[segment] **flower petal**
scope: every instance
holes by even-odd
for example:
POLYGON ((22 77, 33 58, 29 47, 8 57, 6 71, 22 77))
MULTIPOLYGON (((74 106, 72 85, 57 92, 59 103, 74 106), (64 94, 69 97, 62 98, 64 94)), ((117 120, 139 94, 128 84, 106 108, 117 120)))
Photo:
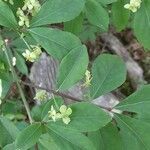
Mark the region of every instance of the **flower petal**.
POLYGON ((68 116, 72 114, 72 109, 70 108, 69 107, 66 111, 66 115, 68 115, 68 116))
POLYGON ((63 105, 62 105, 59 110, 61 110, 59 111, 63 114, 66 112, 67 108, 67 106, 63 105))
POLYGON ((69 124, 70 120, 71 121, 69 117, 66 117, 62 119, 65 124, 69 124))

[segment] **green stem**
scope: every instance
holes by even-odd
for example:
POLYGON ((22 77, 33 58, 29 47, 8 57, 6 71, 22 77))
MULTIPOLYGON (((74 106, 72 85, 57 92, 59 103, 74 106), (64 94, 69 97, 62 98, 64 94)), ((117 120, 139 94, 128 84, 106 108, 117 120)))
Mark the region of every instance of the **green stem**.
POLYGON ((32 51, 32 50, 29 44, 28 43, 20 33, 18 31, 18 33, 20 37, 23 41, 29 50, 32 51))
POLYGON ((10 60, 9 54, 8 51, 9 50, 5 45, 5 47, 4 51, 9 65, 14 79, 16 82, 20 95, 24 104, 25 108, 27 112, 28 117, 31 124, 33 123, 33 119, 32 119, 30 111, 29 106, 27 102, 23 91, 19 83, 19 80, 16 72, 10 60))

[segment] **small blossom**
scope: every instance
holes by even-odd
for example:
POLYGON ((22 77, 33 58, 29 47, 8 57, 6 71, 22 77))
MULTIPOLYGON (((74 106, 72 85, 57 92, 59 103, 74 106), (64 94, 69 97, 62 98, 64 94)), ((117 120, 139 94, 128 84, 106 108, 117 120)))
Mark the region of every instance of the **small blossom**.
POLYGON ((40 10, 41 6, 38 0, 25 0, 24 2, 24 6, 22 8, 23 11, 27 11, 29 13, 33 16, 40 10))
POLYGON ((62 105, 59 110, 62 115, 67 116, 71 115, 72 113, 72 109, 71 108, 67 108, 67 106, 66 105, 62 105))
POLYGON ((69 117, 66 117, 62 118, 62 119, 65 124, 69 124, 70 120, 71 121, 69 117))
POLYGON ((90 71, 86 70, 85 75, 85 84, 84 82, 83 86, 87 87, 91 85, 92 76, 91 75, 90 71))
POLYGON ((30 50, 26 49, 24 53, 21 54, 25 57, 26 61, 35 62, 40 56, 42 52, 40 47, 39 46, 31 45, 31 47, 33 51, 31 52, 30 50))
POLYGON ((24 53, 21 54, 25 57, 26 61, 34 62, 36 59, 36 55, 32 52, 30 52, 27 48, 24 53))
POLYGON ((18 25, 22 27, 23 26, 29 27, 30 22, 29 21, 29 17, 32 16, 33 16, 40 10, 41 6, 38 0, 24 0, 24 4, 22 8, 18 8, 17 13, 17 15, 19 19, 18 25))
POLYGON ((40 55, 42 51, 41 52, 41 47, 34 45, 30 45, 36 55, 39 56, 40 55))
POLYGON ((124 8, 131 10, 133 12, 135 12, 140 8, 141 4, 142 1, 140 0, 130 0, 130 3, 124 5, 124 8))
POLYGON ((29 27, 29 20, 28 16, 24 14, 23 10, 20 8, 18 8, 17 13, 16 13, 19 18, 18 26, 19 25, 20 26, 24 26, 29 27))
POLYGON ((59 112, 57 112, 54 108, 52 104, 51 108, 52 109, 48 112, 50 119, 51 117, 54 122, 58 119, 62 119, 62 121, 66 124, 70 124, 68 123, 72 120, 68 117, 72 114, 72 109, 71 108, 67 108, 67 106, 63 105, 59 108, 59 112))
POLYGON ((4 0, 4 1, 8 2, 7 1, 12 5, 14 5, 14 4, 13 0, 4 0))
POLYGON ((20 9, 22 8, 18 8, 16 13, 18 17, 19 16, 24 16, 24 12, 20 9))
POLYGON ((51 109, 48 113, 50 118, 52 118, 52 119, 55 123, 57 119, 61 118, 61 114, 56 112, 56 111, 53 106, 52 104, 51 109))
POLYGON ((67 106, 63 105, 62 105, 59 110, 61 114, 61 117, 63 121, 65 124, 69 124, 70 120, 71 121, 69 117, 72 113, 72 109, 71 108, 67 108, 67 106))
POLYGON ((37 90, 36 94, 34 98, 34 99, 42 101, 44 101, 48 99, 48 95, 46 91, 44 90, 37 90))
POLYGON ((14 4, 13 0, 9 0, 9 2, 11 5, 15 5, 14 4))

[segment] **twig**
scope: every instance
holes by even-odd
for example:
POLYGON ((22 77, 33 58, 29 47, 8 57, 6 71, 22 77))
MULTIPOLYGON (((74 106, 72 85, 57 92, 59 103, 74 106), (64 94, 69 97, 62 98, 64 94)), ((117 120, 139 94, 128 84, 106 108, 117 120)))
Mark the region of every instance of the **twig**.
POLYGON ((35 146, 35 150, 38 150, 38 144, 36 142, 35 146))
POLYGON ((61 96, 61 97, 70 99, 76 101, 81 102, 82 100, 76 98, 69 95, 67 95, 63 93, 50 89, 49 89, 42 87, 36 85, 32 83, 28 83, 21 81, 21 83, 30 87, 36 88, 39 89, 44 90, 48 92, 55 94, 53 95, 61 96))
MULTIPOLYGON (((75 101, 80 102, 83 100, 70 96, 71 95, 67 95, 58 91, 57 91, 50 89, 49 89, 35 85, 32 83, 27 83, 23 81, 21 81, 21 83, 30 87, 36 88, 39 89, 44 90, 48 92, 53 93, 55 95, 65 98, 75 101)), ((108 111, 111 111, 112 109, 113 108, 102 106, 97 105, 99 106, 99 107, 108 111)))

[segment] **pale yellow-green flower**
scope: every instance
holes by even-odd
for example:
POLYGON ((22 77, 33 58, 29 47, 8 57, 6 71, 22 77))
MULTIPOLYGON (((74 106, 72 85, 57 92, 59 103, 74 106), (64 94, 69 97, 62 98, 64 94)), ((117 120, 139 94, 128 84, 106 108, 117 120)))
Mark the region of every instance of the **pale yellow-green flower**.
POLYGON ((29 27, 29 19, 27 15, 25 15, 25 14, 21 8, 18 8, 17 13, 16 13, 19 18, 18 26, 19 25, 20 26, 24 26, 29 27))
POLYGON ((20 27, 24 26, 29 27, 29 17, 32 16, 33 16, 40 10, 41 6, 38 0, 24 0, 24 4, 22 8, 18 8, 17 13, 18 19, 19 17, 19 23, 18 21, 19 26, 22 26, 20 27))
POLYGON ((26 60, 27 61, 34 62, 36 59, 36 55, 32 52, 27 49, 26 49, 24 53, 22 53, 22 54, 26 60))
POLYGON ((41 55, 42 51, 41 52, 41 47, 36 45, 30 45, 32 49, 36 55, 37 56, 41 55))
POLYGON ((72 113, 72 109, 71 108, 67 108, 67 106, 66 105, 62 105, 59 110, 61 114, 62 121, 66 124, 69 124, 70 120, 71 121, 69 117, 72 113))
POLYGON ((69 116, 72 114, 72 109, 71 108, 67 108, 67 106, 66 105, 62 105, 59 109, 59 111, 56 111, 53 106, 52 104, 51 109, 48 113, 49 114, 49 118, 53 118, 52 119, 54 122, 58 119, 62 119, 63 123, 65 124, 69 124, 69 123, 71 120, 69 116))
POLYGON ((12 0, 4 0, 4 1, 8 2, 7 1, 12 5, 14 4, 14 1, 12 0))
POLYGON ((52 104, 51 109, 48 113, 49 114, 49 118, 52 118, 53 121, 56 122, 56 120, 61 118, 61 114, 59 113, 57 113, 57 112, 54 108, 52 104))
POLYGON ((130 3, 124 5, 124 8, 131 10, 133 12, 135 12, 140 8, 141 4, 142 1, 140 0, 130 0, 130 3))
POLYGON ((24 6, 22 8, 23 11, 28 11, 28 13, 29 13, 33 16, 40 10, 41 6, 38 0, 25 0, 24 2, 24 6))
POLYGON ((87 87, 91 85, 92 76, 91 75, 90 71, 86 70, 85 75, 85 84, 84 82, 83 86, 87 87))
POLYGON ((48 99, 48 95, 46 91, 44 90, 37 90, 36 93, 35 97, 34 98, 34 99, 42 101, 44 101, 48 99))
POLYGON ((32 49, 32 51, 31 51, 27 49, 26 49, 24 53, 22 53, 22 54, 26 60, 27 61, 33 62, 37 60, 40 56, 42 52, 40 47, 39 46, 31 45, 30 45, 32 49))

